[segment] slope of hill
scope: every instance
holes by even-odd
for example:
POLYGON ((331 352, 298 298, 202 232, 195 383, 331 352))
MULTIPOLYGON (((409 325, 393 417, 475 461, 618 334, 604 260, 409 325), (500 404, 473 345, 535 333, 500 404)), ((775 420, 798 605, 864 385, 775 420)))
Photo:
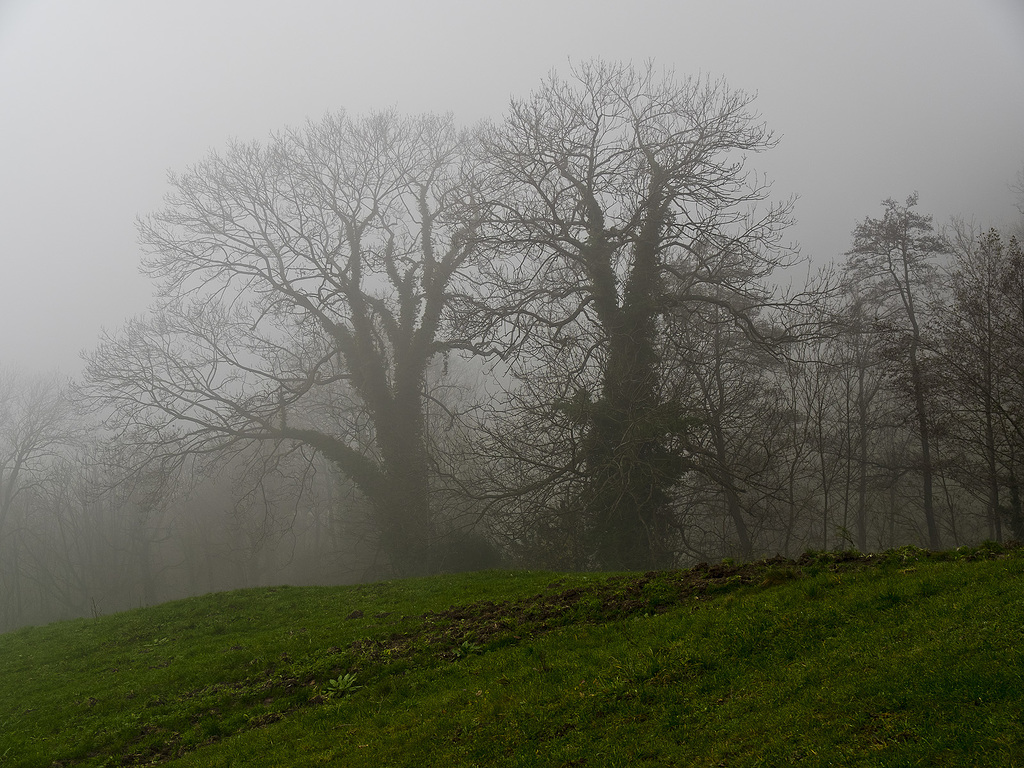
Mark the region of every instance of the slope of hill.
POLYGON ((106 617, 25 629, 0 636, 0 765, 32 768, 169 764, 177 766, 487 766, 1024 765, 1024 551, 989 545, 939 554, 906 548, 875 556, 811 552, 798 560, 704 566, 682 571, 616 575, 492 572, 334 588, 272 588, 210 595, 106 617))

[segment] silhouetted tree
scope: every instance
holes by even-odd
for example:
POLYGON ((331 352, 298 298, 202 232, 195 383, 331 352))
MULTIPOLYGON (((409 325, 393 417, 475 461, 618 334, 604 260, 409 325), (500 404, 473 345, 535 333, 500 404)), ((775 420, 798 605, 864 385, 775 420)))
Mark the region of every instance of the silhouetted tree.
POLYGON ((32 608, 28 605, 30 586, 26 577, 33 569, 32 556, 24 544, 35 534, 33 518, 40 518, 39 525, 49 526, 48 510, 38 508, 34 503, 45 487, 53 469, 81 436, 80 424, 67 379, 58 374, 28 374, 13 370, 0 370, 0 597, 0 627, 18 625, 32 608))
POLYGON ((495 214, 487 223, 492 248, 471 336, 490 340, 473 348, 501 355, 523 386, 514 394, 522 420, 520 436, 536 435, 544 450, 529 442, 522 452, 523 486, 536 493, 547 478, 569 492, 539 491, 546 499, 540 511, 577 542, 569 545, 605 568, 642 568, 672 562, 668 543, 672 487, 692 465, 685 445, 691 421, 684 405, 668 398, 663 351, 666 315, 686 305, 715 306, 748 332, 757 335, 752 316, 777 299, 764 279, 794 256, 779 240, 791 217, 788 202, 762 208, 769 186, 745 168, 745 155, 772 148, 776 140, 752 108, 752 96, 702 78, 659 77, 654 69, 595 62, 577 66, 567 80, 552 74, 530 98, 514 101, 504 122, 485 134, 483 160, 495 214))
POLYGON ((309 446, 331 460, 363 493, 373 509, 379 542, 398 574, 429 572, 438 526, 430 498, 430 464, 424 431, 425 373, 431 361, 448 348, 444 326, 451 296, 473 257, 476 220, 466 142, 446 117, 405 118, 385 112, 360 119, 336 113, 298 130, 275 135, 267 144, 233 144, 225 154, 214 153, 182 175, 172 175, 166 209, 140 222, 145 271, 160 285, 160 298, 151 315, 133 320, 123 331, 105 336, 87 365, 88 392, 111 410, 107 423, 123 441, 138 444, 143 455, 183 455, 241 449, 252 441, 309 446))
POLYGON ((0 540, 3 536, 5 525, 18 495, 39 479, 48 462, 73 441, 79 430, 67 380, 58 374, 42 375, 27 375, 11 370, 0 370, 0 540))
POLYGON ((867 218, 853 231, 853 246, 847 254, 847 268, 851 278, 869 292, 877 314, 877 320, 891 336, 889 348, 895 372, 904 382, 913 407, 920 452, 918 464, 922 479, 922 498, 928 545, 933 549, 941 548, 941 537, 934 506, 933 434, 930 421, 928 381, 924 361, 924 320, 928 293, 935 288, 936 257, 949 251, 945 239, 933 232, 932 217, 916 212, 918 197, 915 192, 902 205, 889 198, 882 203, 884 211, 882 218, 867 218))
POLYGON ((955 437, 961 446, 960 479, 970 489, 983 485, 990 536, 1001 541, 1004 518, 1008 518, 1017 537, 1023 532, 1020 494, 1021 462, 1024 457, 1024 378, 1021 361, 1024 356, 1024 256, 1015 238, 1006 243, 994 228, 983 234, 962 221, 954 223, 952 243, 955 258, 950 277, 951 301, 940 314, 940 340, 943 380, 943 406, 950 413, 955 437), (1001 489, 1007 489, 1009 498, 1001 497, 1001 489))

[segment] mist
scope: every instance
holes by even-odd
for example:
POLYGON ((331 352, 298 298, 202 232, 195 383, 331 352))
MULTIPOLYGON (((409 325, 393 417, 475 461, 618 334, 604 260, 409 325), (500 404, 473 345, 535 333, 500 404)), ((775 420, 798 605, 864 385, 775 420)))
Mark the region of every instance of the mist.
MULTIPOLYGON (((127 345, 193 313, 159 315, 159 281, 139 272, 146 253, 168 274, 202 249, 167 248, 158 216, 175 209, 176 179, 204 179, 202 165, 220 157, 229 171, 246 168, 231 148, 274 144, 324 121, 394 114, 398 133, 406 116, 436 114, 451 122, 419 128, 450 153, 439 167, 452 187, 436 190, 438 249, 460 243, 467 220, 446 209, 447 193, 519 178, 462 135, 507 124, 511 100, 528 100, 552 76, 568 80, 588 61, 615 62, 681 81, 691 77, 750 96, 751 124, 766 126, 765 140, 729 147, 751 172, 760 211, 778 209, 751 247, 764 274, 786 274, 792 292, 837 296, 840 270, 865 219, 883 217, 885 199, 925 216, 949 247, 933 259, 944 268, 995 252, 989 228, 1003 232, 998 251, 1012 261, 1011 232, 1020 227, 1024 162, 1024 10, 1015 1, 862 3, 844 9, 815 3, 528 2, 510 6, 458 2, 294 3, 89 3, 10 0, 0 6, 0 375, 0 539, 10 600, 0 608, 0 628, 115 610, 207 591, 265 584, 359 581, 432 572, 496 567, 631 568, 646 564, 592 539, 594 522, 564 514, 574 500, 589 510, 604 503, 594 487, 600 461, 585 450, 608 379, 585 352, 611 336, 586 328, 537 346, 507 304, 493 300, 491 321, 440 324, 420 373, 401 394, 393 342, 379 373, 395 397, 381 405, 357 377, 375 364, 298 314, 264 331, 267 306, 217 320, 239 331, 237 352, 216 361, 236 372, 189 388, 202 402, 137 388, 149 347, 127 345), (429 525, 413 540, 394 544, 410 521, 381 512, 430 498, 429 525), (401 503, 375 496, 372 472, 409 486, 401 503), (462 165, 489 164, 492 181, 466 181, 462 165), (202 430, 189 431, 194 406, 215 414, 202 430), (415 415, 395 426, 384 416, 399 405, 415 415), (208 405, 229 390, 238 396, 220 411, 208 405), (423 456, 398 450, 423 441, 423 456), (522 444, 550 451, 526 456, 522 444)), ((966 383, 947 380, 919 424, 935 424, 935 465, 987 455, 998 498, 950 470, 938 470, 923 491, 921 464, 900 465, 899 453, 921 451, 923 426, 893 425, 889 417, 908 408, 885 366, 911 370, 910 360, 857 359, 878 379, 873 421, 843 422, 839 407, 812 409, 811 376, 765 362, 737 336, 720 357, 722 336, 689 334, 693 317, 719 331, 724 321, 700 310, 658 314, 649 351, 659 359, 657 401, 644 418, 668 419, 688 443, 659 446, 687 460, 663 483, 666 545, 649 564, 672 567, 729 556, 748 557, 844 545, 873 550, 905 543, 955 545, 1015 535, 1010 501, 1020 469, 1013 421, 988 445, 946 428, 966 406, 966 383), (710 400, 711 361, 731 377, 733 402, 710 400), (813 419, 835 431, 810 449, 819 463, 801 464, 813 419), (759 390, 774 411, 757 435, 750 413, 765 413, 759 390), (746 421, 726 423, 741 402, 746 421)), ((827 302, 784 305, 766 282, 753 281, 730 296, 744 326, 772 339, 775 326, 805 330, 827 302)), ((392 276, 383 265, 366 295, 387 305, 423 272, 392 276)), ((192 361, 213 346, 196 323, 172 359, 192 361)), ((814 343, 790 356, 804 363, 853 362, 814 343)), ((493 247, 503 256, 529 238, 525 219, 501 223, 517 236, 493 247)), ((380 255, 395 222, 373 221, 380 255)), ((408 260, 415 263, 418 219, 411 214, 408 260)), ((944 294, 922 281, 921 307, 944 294)), ((353 316, 348 305, 324 316, 339 325, 353 316)), ((310 200, 304 187, 286 201, 305 205, 310 200)), ((609 442, 607 464, 626 460, 609 442)), ((490 211, 472 226, 497 226, 490 211)), ((865 403, 848 389, 841 403, 865 403)))

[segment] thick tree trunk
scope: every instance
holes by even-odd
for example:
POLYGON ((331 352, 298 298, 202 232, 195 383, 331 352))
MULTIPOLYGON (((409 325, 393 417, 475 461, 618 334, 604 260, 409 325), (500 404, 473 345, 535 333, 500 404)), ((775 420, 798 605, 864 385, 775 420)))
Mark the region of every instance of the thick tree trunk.
POLYGON ((614 364, 609 366, 603 397, 593 406, 586 448, 586 462, 590 477, 584 501, 597 517, 596 546, 600 566, 612 569, 638 569, 662 567, 669 565, 664 543, 667 532, 668 485, 672 482, 671 473, 662 472, 663 446, 652 428, 656 417, 656 391, 650 380, 654 373, 637 359, 639 351, 625 349, 626 345, 615 345, 621 347, 614 364))
POLYGON ((427 575, 435 570, 433 552, 437 537, 429 496, 429 472, 422 405, 422 386, 407 385, 395 394, 393 411, 378 419, 377 427, 384 477, 383 497, 377 511, 381 526, 381 544, 391 561, 394 571, 401 576, 427 575))
POLYGON ((302 441, 315 448, 334 463, 342 474, 350 479, 369 502, 380 537, 380 545, 396 573, 401 576, 424 575, 430 572, 433 565, 430 551, 436 537, 429 501, 429 475, 422 414, 419 399, 406 396, 403 407, 396 407, 404 398, 395 398, 396 406, 376 421, 376 437, 380 455, 379 462, 350 447, 342 441, 319 432, 290 428, 282 429, 282 436, 302 441))
POLYGON ((666 567, 672 563, 667 544, 670 489, 681 473, 664 445, 665 432, 658 388, 659 359, 656 349, 658 298, 661 288, 659 252, 661 213, 656 203, 634 250, 632 268, 619 304, 609 255, 600 236, 595 239, 591 270, 596 303, 608 340, 608 353, 600 396, 590 409, 585 455, 589 478, 582 502, 595 519, 594 534, 599 566, 611 569, 638 569, 666 567))

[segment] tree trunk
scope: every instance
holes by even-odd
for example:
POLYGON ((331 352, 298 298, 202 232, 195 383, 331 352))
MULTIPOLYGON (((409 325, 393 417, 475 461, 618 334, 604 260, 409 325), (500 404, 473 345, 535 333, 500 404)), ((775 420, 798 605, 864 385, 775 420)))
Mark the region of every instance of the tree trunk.
POLYGON ((985 410, 985 445, 984 449, 986 462, 988 489, 989 537, 998 542, 1002 542, 1002 522, 1000 513, 999 494, 999 485, 997 473, 994 424, 994 416, 992 412, 991 399, 987 392, 985 410))
POLYGON ((862 553, 868 551, 867 499, 868 437, 868 404, 865 387, 866 368, 861 364, 858 373, 857 408, 858 420, 858 471, 857 502, 855 523, 858 549, 862 553))
POLYGON ((582 501, 596 519, 595 534, 598 560, 602 568, 632 570, 670 566, 672 557, 667 548, 669 490, 680 474, 663 442, 666 432, 658 390, 659 357, 655 349, 656 337, 657 300, 661 287, 658 245, 662 213, 658 205, 652 203, 652 210, 635 247, 633 265, 619 306, 612 267, 601 237, 596 238, 590 268, 600 315, 608 338, 608 358, 605 366, 600 399, 590 408, 585 457, 590 479, 582 501))
POLYGON ((917 357, 917 342, 915 338, 911 352, 911 368, 913 392, 921 446, 921 467, 923 486, 923 502, 929 548, 933 550, 941 550, 941 539, 936 519, 934 507, 933 478, 934 472, 931 451, 931 436, 925 397, 923 376, 917 357))
POLYGON ((729 459, 721 427, 716 418, 711 425, 714 432, 714 439, 720 475, 719 480, 724 492, 728 512, 736 533, 741 557, 745 560, 750 560, 753 556, 753 547, 743 515, 743 510, 734 475, 729 468, 729 459))
POLYGON ((392 411, 378 416, 377 427, 384 477, 383 497, 375 503, 381 523, 382 546, 390 558, 395 572, 402 576, 420 576, 433 572, 436 565, 432 551, 437 542, 437 535, 429 498, 429 472, 422 405, 422 382, 409 381, 397 384, 392 411))

